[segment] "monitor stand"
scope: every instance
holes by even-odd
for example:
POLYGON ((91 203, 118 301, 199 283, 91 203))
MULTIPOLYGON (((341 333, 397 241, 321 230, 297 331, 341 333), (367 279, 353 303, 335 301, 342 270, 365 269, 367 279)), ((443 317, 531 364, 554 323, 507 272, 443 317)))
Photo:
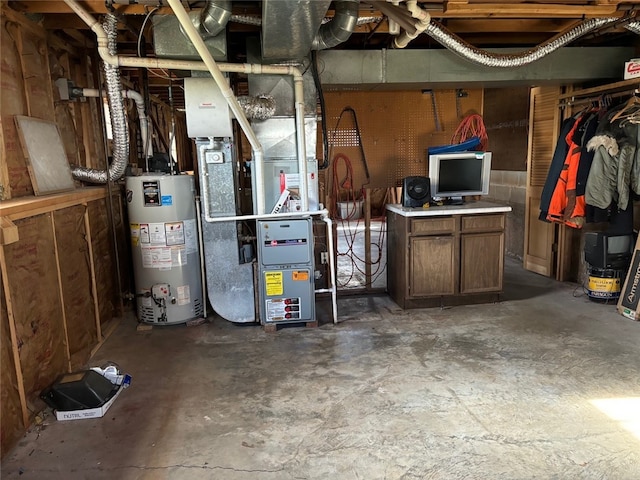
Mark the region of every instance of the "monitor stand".
POLYGON ((464 200, 463 196, 455 196, 451 197, 448 197, 445 202, 445 205, 462 205, 464 204, 464 200))

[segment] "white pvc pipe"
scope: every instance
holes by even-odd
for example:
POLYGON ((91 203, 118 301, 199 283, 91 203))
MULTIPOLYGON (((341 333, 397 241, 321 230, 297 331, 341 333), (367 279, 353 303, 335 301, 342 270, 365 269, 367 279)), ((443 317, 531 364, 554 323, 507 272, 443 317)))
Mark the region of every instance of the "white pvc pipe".
MULTIPOLYGON (((144 99, 140 93, 133 90, 122 90, 122 94, 124 98, 129 98, 135 101, 140 125, 140 132, 143 148, 143 156, 145 159, 153 155, 152 150, 150 148, 149 123, 145 111, 144 99)), ((95 98, 100 97, 101 92, 97 89, 83 88, 81 93, 85 97, 90 97, 95 98)))
MULTIPOLYGON (((251 128, 250 124, 235 96, 232 89, 228 85, 227 80, 213 58, 207 47, 183 6, 180 0, 167 0, 177 18, 183 30, 191 41, 200 56, 236 118, 246 136, 253 150, 254 164, 254 171, 259 180, 263 178, 263 159, 264 155, 263 148, 254 132, 251 128)), ((265 213, 264 187, 264 181, 256 182, 256 204, 258 213, 265 213)))
POLYGON ((426 30, 430 23, 431 18, 429 13, 419 7, 416 0, 409 0, 407 3, 407 9, 411 14, 412 18, 414 18, 418 21, 414 24, 415 32, 411 33, 409 31, 405 31, 399 36, 394 39, 394 46, 397 48, 404 48, 414 39, 419 35, 426 30))
MULTIPOLYGON (((306 162, 306 148, 304 122, 304 103, 303 80, 301 71, 294 66, 282 65, 241 64, 215 63, 205 47, 205 53, 217 67, 219 72, 228 72, 252 74, 262 74, 289 75, 293 77, 294 85, 294 99, 296 104, 297 146, 297 152, 300 175, 300 192, 302 202, 306 202, 308 209, 306 162)), ((98 51, 102 60, 111 65, 128 67, 204 71, 210 71, 209 66, 201 61, 132 57, 112 55, 109 51, 107 36, 101 24, 75 0, 64 0, 67 5, 90 27, 97 37, 98 51)), ((256 177, 256 194, 257 210, 260 214, 265 212, 264 196, 263 153, 262 148, 253 131, 246 120, 244 112, 240 110, 240 115, 236 114, 243 130, 255 151, 254 143, 258 148, 259 152, 254 157, 255 161, 254 170, 256 177), (245 120, 246 124, 241 123, 241 118, 245 120)), ((173 0, 169 2, 175 4, 186 14, 179 1, 173 0)), ((186 31, 196 29, 190 21, 186 26, 186 31)), ((225 97, 231 109, 236 113, 231 105, 232 99, 225 97)), ((224 84, 219 86, 230 92, 225 80, 224 84)), ((198 36, 201 45, 203 45, 202 39, 198 36)), ((195 46, 196 42, 191 39, 195 46)), ((183 15, 181 22, 185 19, 183 15)))
POLYGON ((336 268, 334 258, 333 228, 332 227, 333 223, 326 209, 322 211, 327 213, 322 215, 322 220, 327 224, 327 231, 328 249, 330 273, 330 286, 329 290, 331 291, 332 303, 333 323, 338 324, 337 303, 336 268))

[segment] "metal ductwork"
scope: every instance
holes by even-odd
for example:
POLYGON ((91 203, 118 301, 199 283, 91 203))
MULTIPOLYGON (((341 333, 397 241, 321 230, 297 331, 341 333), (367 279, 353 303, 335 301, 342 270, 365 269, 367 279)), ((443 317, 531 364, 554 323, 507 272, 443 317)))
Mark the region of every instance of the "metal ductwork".
POLYGON ((322 50, 332 48, 344 42, 349 38, 358 22, 359 0, 342 0, 335 2, 335 17, 329 22, 322 25, 312 43, 311 49, 315 50, 322 50))
POLYGON ((193 22, 200 34, 203 38, 214 37, 224 30, 231 16, 232 10, 231 0, 210 0, 202 10, 197 20, 193 22))
POLYGON ((569 30, 560 34, 553 39, 538 46, 520 53, 510 54, 498 54, 479 49, 471 45, 447 30, 439 23, 432 21, 424 32, 450 50, 470 61, 483 66, 507 68, 523 66, 533 62, 564 46, 578 38, 592 31, 619 21, 621 19, 614 17, 606 18, 592 18, 569 30))
POLYGON ((331 3, 331 0, 295 1, 271 0, 262 1, 261 58, 267 61, 300 60, 307 56, 311 50, 311 46, 331 3))
MULTIPOLYGON (((122 87, 118 68, 103 62, 104 68, 106 87, 113 133, 112 162, 107 171, 76 166, 72 168, 72 174, 75 179, 85 182, 102 184, 120 179, 126 170, 129 154, 129 137, 122 94, 122 87)), ((117 17, 109 13, 103 26, 108 38, 108 50, 111 55, 115 55, 117 51, 117 17)))

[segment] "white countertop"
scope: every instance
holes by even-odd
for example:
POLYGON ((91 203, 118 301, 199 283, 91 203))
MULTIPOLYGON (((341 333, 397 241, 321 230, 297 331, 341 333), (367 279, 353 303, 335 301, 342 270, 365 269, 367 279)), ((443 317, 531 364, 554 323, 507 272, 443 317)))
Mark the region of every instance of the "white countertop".
POLYGON ((400 204, 387 204, 386 209, 402 216, 408 217, 431 216, 440 216, 462 214, 481 214, 511 212, 512 208, 507 205, 503 205, 481 200, 479 201, 472 201, 459 205, 431 206, 427 208, 417 207, 410 208, 404 207, 400 204))

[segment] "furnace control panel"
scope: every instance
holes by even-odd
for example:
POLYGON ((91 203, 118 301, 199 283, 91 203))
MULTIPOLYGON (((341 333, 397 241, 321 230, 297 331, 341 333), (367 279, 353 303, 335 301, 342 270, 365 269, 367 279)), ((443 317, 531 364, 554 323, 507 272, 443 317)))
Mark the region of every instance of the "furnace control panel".
POLYGON ((262 323, 285 323, 306 322, 315 321, 315 294, 313 256, 313 238, 312 219, 264 220, 258 222, 258 249, 260 296, 260 318, 262 323))

